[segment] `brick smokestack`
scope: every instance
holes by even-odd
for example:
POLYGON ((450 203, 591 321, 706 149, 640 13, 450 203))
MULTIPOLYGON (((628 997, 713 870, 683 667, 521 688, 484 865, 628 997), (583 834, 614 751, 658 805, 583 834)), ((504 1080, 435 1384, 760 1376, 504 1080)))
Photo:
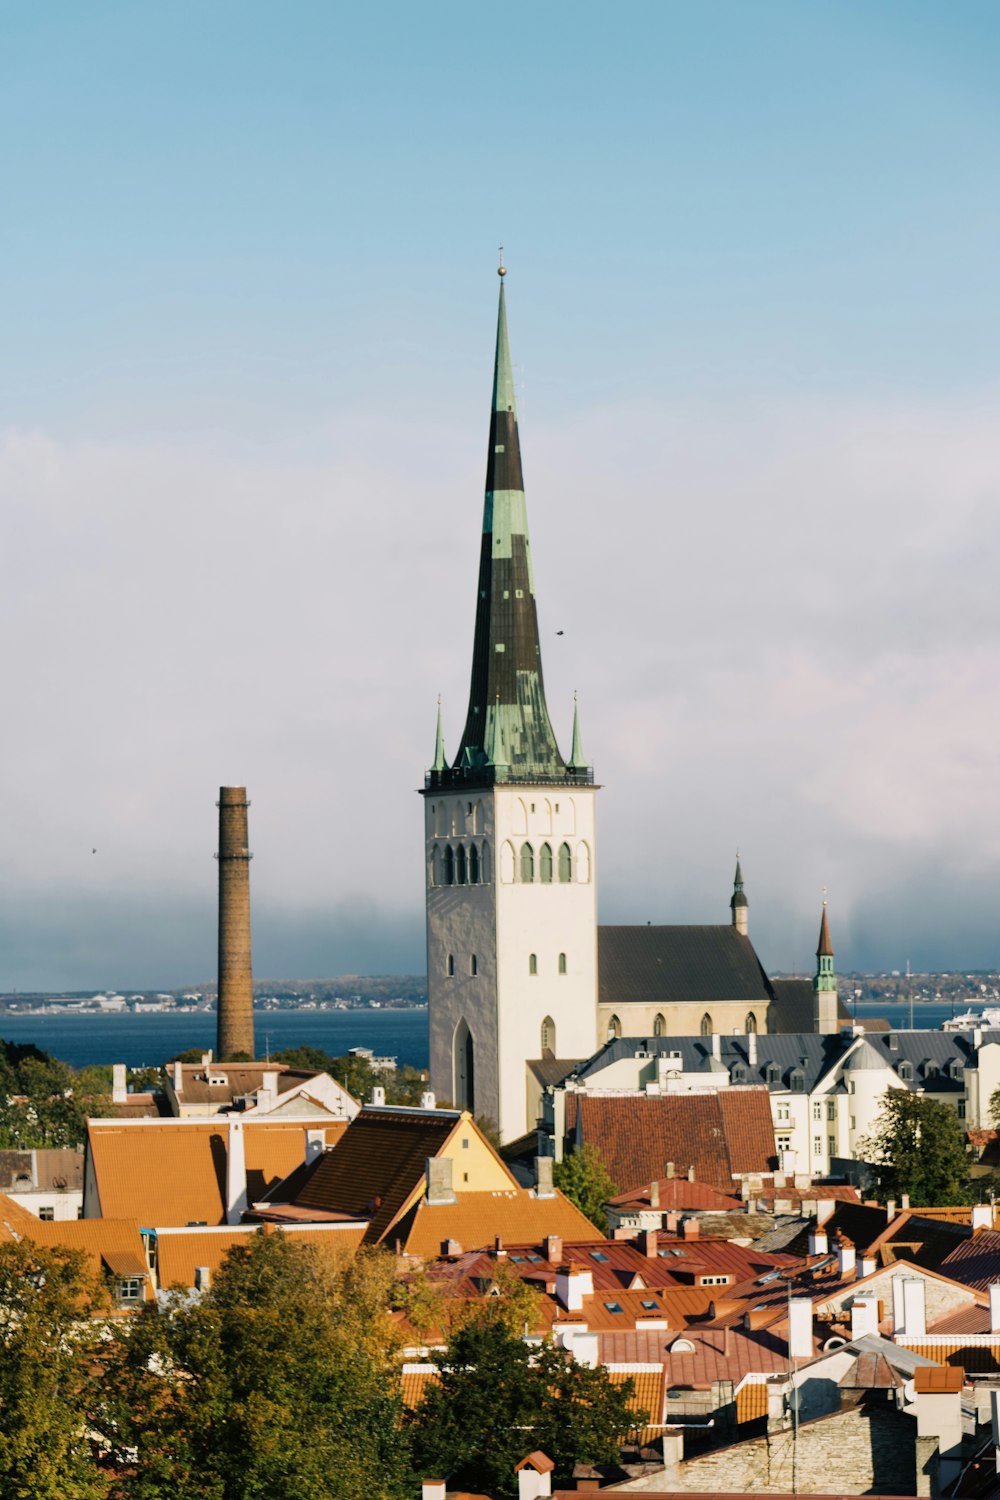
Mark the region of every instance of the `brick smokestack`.
POLYGON ((245 1054, 252 1059, 255 1055, 251 957, 249 867, 247 800, 245 787, 221 787, 219 799, 219 851, 217 857, 219 869, 217 1056, 220 1061, 231 1060, 238 1054, 245 1054))

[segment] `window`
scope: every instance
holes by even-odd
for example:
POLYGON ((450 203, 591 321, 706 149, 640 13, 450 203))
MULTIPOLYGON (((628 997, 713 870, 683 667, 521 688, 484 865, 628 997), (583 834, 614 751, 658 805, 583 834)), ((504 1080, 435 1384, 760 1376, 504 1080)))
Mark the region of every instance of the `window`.
POLYGON ((569 845, 565 842, 560 846, 558 858, 558 878, 561 883, 567 883, 571 881, 572 875, 572 857, 569 845))
POLYGON ((551 883, 553 878, 553 854, 551 846, 546 842, 541 846, 539 864, 539 875, 541 883, 551 883))
POLYGON ((597 1251, 590 1252, 592 1258, 599 1263, 608 1263, 609 1257, 603 1252, 597 1251))
POLYGON ((747 1034, 756 1034, 758 1029, 756 1017, 753 1012, 749 1012, 746 1017, 744 1029, 747 1034))
POLYGON ((578 846, 576 852, 576 878, 578 883, 589 883, 591 876, 590 849, 587 843, 581 842, 578 846))
POLYGON ((490 848, 488 842, 484 840, 480 860, 480 883, 489 884, 491 879, 490 856, 490 848))
POLYGON ((836 1107, 835 1103, 831 1102, 827 1106, 827 1119, 830 1121, 836 1121, 836 1107))
POLYGON ((537 966, 537 955, 534 953, 530 953, 528 963, 529 975, 533 976, 537 976, 538 969, 537 966))
POLYGON ((641 1299, 641 1305, 644 1310, 649 1311, 660 1311, 660 1304, 653 1298, 649 1298, 647 1299, 641 1299))
POLYGON ((475 885, 479 883, 480 873, 479 852, 476 845, 470 845, 468 852, 468 878, 469 884, 475 885))
POLYGON ((470 957, 470 973, 474 978, 478 973, 478 964, 477 955, 473 954, 470 957))
POLYGON ((731 1069, 731 1082, 734 1084, 744 1084, 747 1080, 747 1071, 745 1065, 741 1062, 736 1062, 731 1069))
POLYGON ((819 1102, 814 1102, 812 1108, 813 1120, 822 1120, 822 1104, 819 1102))
POLYGON ((833 1158, 836 1154, 836 1142, 834 1136, 828 1136, 828 1154, 833 1158))
POLYGON ((451 845, 445 847, 444 860, 444 884, 449 886, 454 884, 455 874, 455 860, 454 851, 451 845))
POLYGON ((786 1102, 781 1102, 777 1104, 776 1117, 778 1121, 790 1121, 790 1105, 786 1102))
POLYGON ((666 1035, 666 1030, 665 1019, 662 1013, 658 1013, 654 1019, 653 1033, 655 1037, 662 1037, 666 1035))
POLYGON ((542 1022, 540 1035, 542 1056, 544 1057, 547 1052, 555 1055, 556 1047, 556 1028, 553 1019, 547 1016, 542 1022))
POLYGON ((767 1065, 766 1070, 766 1082, 769 1087, 776 1086, 780 1080, 780 1071, 777 1065, 772 1062, 767 1065))
POLYGON ((790 1076, 790 1090, 794 1092, 804 1093, 805 1081, 803 1072, 799 1069, 794 1069, 790 1076))
POLYGON ((964 1120, 966 1117, 966 1102, 960 1099, 957 1103, 957 1108, 958 1118, 964 1120))
POLYGON ((790 1135, 778 1135, 776 1138, 776 1145, 779 1153, 789 1150, 791 1146, 791 1139, 790 1135))
POLYGON ((709 1013, 705 1013, 701 1021, 700 1030, 702 1036, 709 1036, 713 1034, 712 1019, 709 1013))
POLYGON ((54 1207, 51 1205, 44 1205, 39 1208, 38 1215, 39 1220, 43 1222, 54 1222, 54 1207))
POLYGON ((455 862, 455 880, 458 885, 465 885, 467 877, 467 866, 466 851, 464 845, 459 845, 456 851, 455 862))
POLYGON ((604 1301, 605 1308, 612 1314, 621 1314, 623 1310, 620 1304, 616 1301, 604 1301))
POLYGON ((813 1153, 817 1156, 821 1156, 823 1147, 822 1137, 818 1136, 813 1138, 813 1153))
POLYGON ((698 1277, 698 1283, 700 1286, 723 1285, 728 1285, 730 1280, 729 1275, 709 1275, 698 1277))
POLYGON ((898 1074, 901 1080, 909 1082, 913 1080, 913 1067, 910 1062, 905 1060, 900 1062, 898 1069, 898 1074))
POLYGON ((609 1040, 620 1038, 622 1034, 621 1022, 617 1015, 612 1015, 609 1021, 607 1035, 609 1040))
POLYGON ((558 973, 564 976, 567 972, 567 957, 565 952, 561 952, 558 956, 558 973))
POLYGON ((522 882, 531 884, 534 880, 534 853, 532 845, 527 842, 521 846, 520 859, 520 877, 522 882))
POLYGON ((515 876, 515 858, 512 843, 506 842, 501 846, 500 859, 500 878, 502 883, 513 883, 515 876))
POLYGON ((449 954, 447 960, 447 973, 449 977, 453 977, 455 973, 455 960, 453 954, 449 954))
POLYGON ((129 1277, 119 1279, 116 1284, 116 1297, 119 1302, 138 1302, 143 1300, 144 1281, 142 1277, 129 1277))

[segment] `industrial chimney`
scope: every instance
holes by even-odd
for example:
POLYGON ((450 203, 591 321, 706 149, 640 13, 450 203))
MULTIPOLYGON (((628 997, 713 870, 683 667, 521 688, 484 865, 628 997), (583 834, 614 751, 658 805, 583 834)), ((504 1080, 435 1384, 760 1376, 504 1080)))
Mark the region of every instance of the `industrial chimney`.
POLYGON ((219 870, 217 1054, 218 1061, 232 1060, 239 1053, 253 1059, 255 1054, 251 960, 249 866, 247 800, 245 787, 221 787, 219 799, 219 851, 217 855, 219 870))

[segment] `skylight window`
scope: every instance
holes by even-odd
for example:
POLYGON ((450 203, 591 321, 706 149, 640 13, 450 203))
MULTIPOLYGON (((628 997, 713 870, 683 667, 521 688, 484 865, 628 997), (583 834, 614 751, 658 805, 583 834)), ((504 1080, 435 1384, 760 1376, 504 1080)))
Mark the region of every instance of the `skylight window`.
POLYGON ((592 1258, 599 1263, 608 1263, 609 1257, 603 1252, 597 1251, 590 1252, 592 1258))
POLYGON ((604 1306, 610 1313, 617 1314, 621 1314, 623 1310, 620 1304, 615 1301, 605 1301, 604 1306))
POLYGON ((515 1263, 523 1263, 525 1259, 525 1256, 513 1254, 510 1256, 510 1260, 515 1263))
POLYGON ((649 1298, 651 1299, 642 1299, 641 1304, 642 1308, 647 1311, 660 1310, 660 1305, 655 1299, 649 1298))

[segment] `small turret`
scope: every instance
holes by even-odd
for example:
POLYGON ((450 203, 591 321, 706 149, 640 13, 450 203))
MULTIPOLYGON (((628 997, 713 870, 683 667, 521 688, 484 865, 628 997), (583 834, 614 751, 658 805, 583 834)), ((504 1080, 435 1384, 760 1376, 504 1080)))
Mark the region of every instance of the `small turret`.
POLYGON ((569 763, 569 767, 574 770, 583 770, 589 767, 583 752, 579 723, 579 714, 577 696, 574 691, 574 708, 571 753, 569 763))
POLYGON ((445 753, 443 732, 441 699, 439 695, 437 706, 437 723, 434 761, 431 770, 440 774, 448 769, 445 753))
POLYGON ((733 893, 730 903, 732 915, 732 924, 742 936, 748 936, 748 908, 749 904, 744 889, 739 853, 737 850, 737 858, 733 893))

